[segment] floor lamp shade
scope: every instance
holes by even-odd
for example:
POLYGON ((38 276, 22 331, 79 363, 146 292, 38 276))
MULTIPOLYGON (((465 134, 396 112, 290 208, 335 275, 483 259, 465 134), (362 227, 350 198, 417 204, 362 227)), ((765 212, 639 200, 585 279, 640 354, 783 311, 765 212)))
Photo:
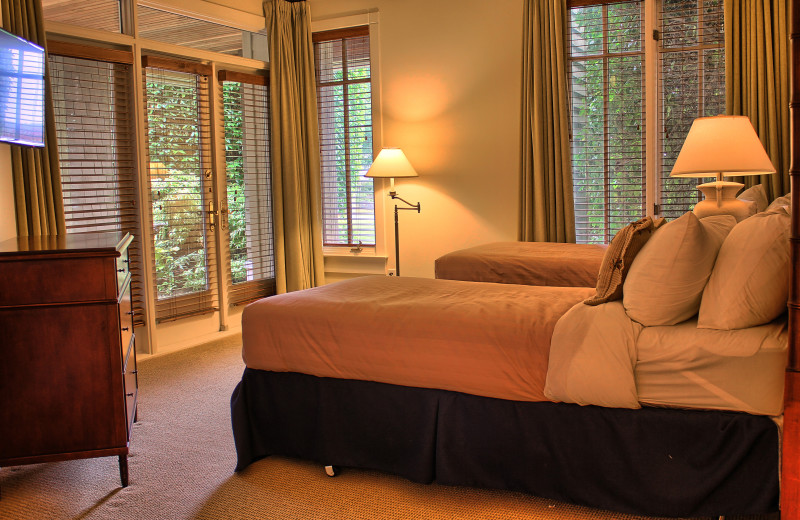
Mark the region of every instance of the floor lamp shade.
POLYGON ((749 209, 745 203, 734 198, 744 184, 722 180, 727 176, 761 175, 775 173, 775 169, 760 140, 748 116, 716 116, 696 119, 691 126, 671 173, 670 177, 716 177, 715 181, 699 185, 698 189, 704 193, 706 198, 695 206, 694 212, 699 218, 716 214, 732 214, 739 220, 749 215, 749 209))
POLYGON ((391 186, 389 195, 392 199, 401 201, 407 205, 407 207, 399 207, 395 203, 394 210, 395 246, 395 269, 398 276, 400 275, 399 256, 399 225, 398 216, 399 210, 415 210, 419 213, 421 209, 420 203, 413 204, 405 200, 398 196, 394 188, 394 178, 409 177, 418 177, 417 173, 400 148, 384 148, 379 153, 364 176, 374 178, 391 178, 391 186))

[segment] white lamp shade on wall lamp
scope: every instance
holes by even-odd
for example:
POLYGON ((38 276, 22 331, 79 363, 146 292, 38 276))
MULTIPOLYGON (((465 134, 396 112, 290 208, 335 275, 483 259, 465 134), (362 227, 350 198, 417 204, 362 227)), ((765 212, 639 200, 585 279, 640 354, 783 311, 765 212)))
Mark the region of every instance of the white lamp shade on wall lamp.
POLYGON ((699 218, 717 214, 730 214, 740 220, 749 215, 749 209, 746 203, 736 199, 735 196, 744 185, 736 182, 724 181, 722 177, 772 174, 776 171, 759 138, 748 116, 715 116, 695 119, 689 131, 670 175, 672 177, 716 177, 715 181, 702 184, 697 187, 707 197, 695 206, 694 212, 699 218))

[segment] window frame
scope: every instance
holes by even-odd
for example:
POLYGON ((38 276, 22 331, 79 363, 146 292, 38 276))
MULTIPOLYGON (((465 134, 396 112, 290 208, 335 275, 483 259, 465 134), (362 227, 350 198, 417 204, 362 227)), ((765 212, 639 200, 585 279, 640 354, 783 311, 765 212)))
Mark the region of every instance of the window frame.
MULTIPOLYGON (((374 178, 375 246, 362 246, 360 252, 349 246, 323 246, 323 252, 325 259, 326 273, 334 276, 368 272, 384 273, 385 265, 376 268, 375 260, 382 259, 384 263, 388 260, 386 242, 386 212, 388 205, 386 193, 389 185, 388 180, 374 178)), ((371 12, 362 14, 312 21, 312 33, 316 33, 344 29, 367 25, 369 32, 371 75, 372 117, 372 134, 373 156, 374 158, 383 146, 383 125, 380 80, 381 75, 380 60, 380 16, 378 12, 371 12)))

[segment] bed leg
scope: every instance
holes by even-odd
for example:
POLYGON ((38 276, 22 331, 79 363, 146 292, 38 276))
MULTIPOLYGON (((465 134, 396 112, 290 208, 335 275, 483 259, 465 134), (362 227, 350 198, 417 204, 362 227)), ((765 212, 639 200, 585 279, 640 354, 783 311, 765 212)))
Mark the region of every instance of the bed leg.
POLYGON ((326 474, 330 477, 334 477, 336 476, 338 472, 338 468, 334 466, 330 465, 326 465, 324 469, 325 469, 326 474))

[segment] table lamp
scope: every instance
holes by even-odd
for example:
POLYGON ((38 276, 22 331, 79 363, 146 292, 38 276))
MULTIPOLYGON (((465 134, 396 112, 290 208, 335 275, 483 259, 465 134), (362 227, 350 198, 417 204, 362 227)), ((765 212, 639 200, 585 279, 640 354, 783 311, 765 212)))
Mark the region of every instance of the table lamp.
POLYGON ((736 199, 736 195, 744 185, 738 182, 722 181, 724 176, 760 175, 776 173, 776 171, 759 138, 748 116, 716 116, 698 118, 694 120, 671 172, 670 177, 716 177, 715 181, 700 184, 696 187, 705 195, 705 199, 697 203, 694 208, 694 213, 699 219, 710 215, 727 214, 733 215, 738 221, 750 215, 748 204, 736 199))
POLYGON ((417 177, 418 175, 402 151, 397 148, 383 148, 375 159, 365 175, 371 178, 391 178, 389 195, 392 199, 401 201, 409 207, 399 207, 395 203, 394 210, 395 254, 396 259, 395 268, 396 275, 400 276, 399 255, 399 235, 398 210, 415 210, 419 213, 421 209, 420 203, 412 204, 398 196, 394 186, 394 178, 399 177, 417 177))

